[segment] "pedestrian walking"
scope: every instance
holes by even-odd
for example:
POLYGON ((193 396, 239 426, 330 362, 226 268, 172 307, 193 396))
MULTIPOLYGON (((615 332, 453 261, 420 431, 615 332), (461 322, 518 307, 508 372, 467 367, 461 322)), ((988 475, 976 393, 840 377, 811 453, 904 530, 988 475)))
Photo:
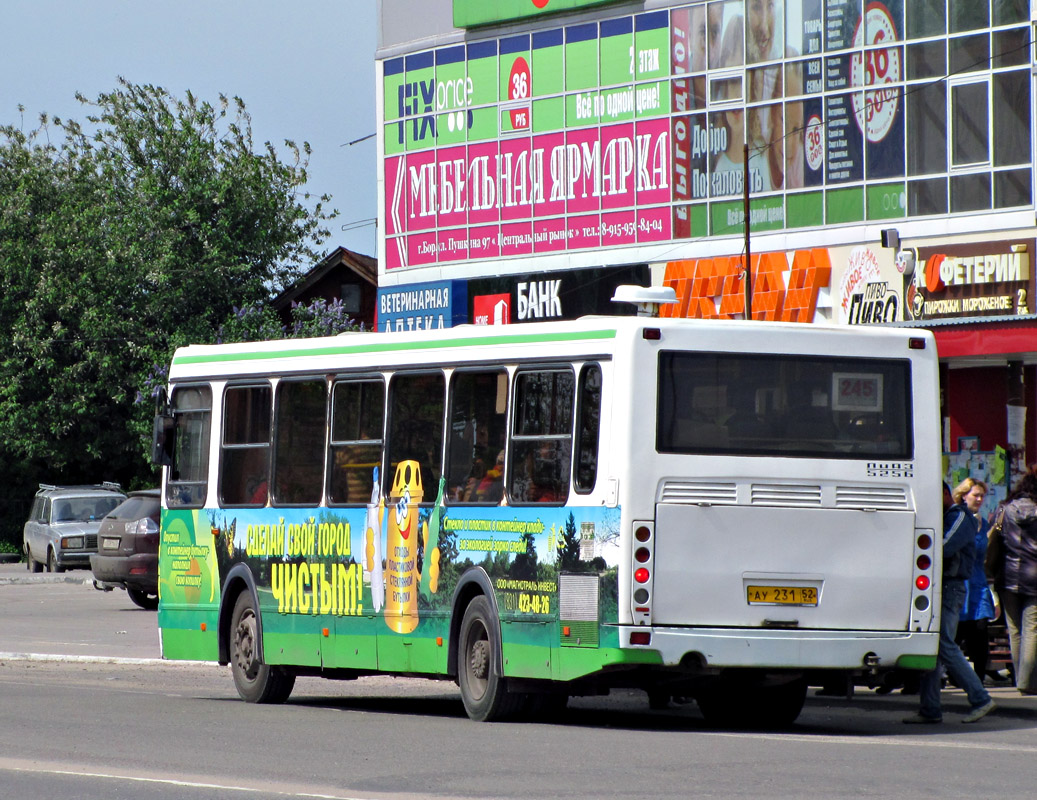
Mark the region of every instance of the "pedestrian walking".
POLYGON ((1001 551, 990 577, 994 583, 1006 616, 1017 688, 1023 694, 1037 694, 1037 466, 1031 466, 1028 472, 1018 482, 1005 503, 1000 542, 990 542, 992 550, 1001 551))
POLYGON ((904 719, 905 723, 936 724, 942 722, 941 694, 941 667, 945 668, 949 678, 965 691, 971 707, 961 722, 975 723, 995 708, 995 704, 955 641, 959 616, 965 597, 965 583, 972 571, 975 554, 976 519, 965 506, 954 503, 950 487, 944 483, 944 502, 943 570, 941 624, 937 666, 934 670, 924 673, 921 680, 919 712, 904 719))
POLYGON ((986 677, 989 658, 989 622, 1000 616, 1000 610, 988 585, 984 564, 990 523, 978 514, 987 493, 987 485, 981 481, 968 477, 953 490, 952 496, 956 504, 964 505, 977 521, 978 528, 975 540, 975 551, 972 570, 966 582, 966 595, 959 618, 956 640, 970 662, 981 681, 986 677))

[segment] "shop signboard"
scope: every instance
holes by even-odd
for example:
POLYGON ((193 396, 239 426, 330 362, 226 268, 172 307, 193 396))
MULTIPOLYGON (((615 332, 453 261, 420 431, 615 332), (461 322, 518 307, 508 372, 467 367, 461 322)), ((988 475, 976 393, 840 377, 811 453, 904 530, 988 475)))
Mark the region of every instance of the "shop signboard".
POLYGON ((375 325, 377 331, 388 332, 443 329, 467 322, 467 283, 461 279, 378 288, 375 325))
MULTIPOLYGON (((811 323, 830 321, 832 264, 828 248, 815 248, 796 251, 752 254, 752 305, 753 319, 811 323)), ((745 319, 745 281, 744 259, 740 256, 719 256, 714 257, 673 261, 666 263, 663 284, 675 290, 677 303, 661 307, 661 316, 702 319, 745 319)))
POLYGON ((839 322, 850 325, 870 325, 885 324, 903 320, 903 292, 902 277, 893 249, 861 245, 853 247, 830 248, 833 265, 833 302, 836 312, 835 318, 839 322))
POLYGON ((672 238, 671 199, 669 13, 659 11, 614 19, 416 53, 383 62, 385 269, 663 242, 672 238))
POLYGON ((453 24, 459 28, 471 27, 567 11, 575 11, 585 8, 618 2, 620 0, 453 0, 453 24))
POLYGON ((636 309, 630 304, 610 302, 619 285, 651 285, 648 265, 635 265, 620 268, 595 268, 487 278, 468 281, 467 291, 471 308, 470 319, 476 324, 510 324, 575 319, 590 314, 613 315, 632 315, 636 309))
POLYGON ((903 260, 908 266, 904 275, 907 318, 921 321, 1021 316, 1031 314, 1033 306, 1033 286, 1032 256, 1037 239, 985 242, 939 247, 927 247, 907 251, 903 260))

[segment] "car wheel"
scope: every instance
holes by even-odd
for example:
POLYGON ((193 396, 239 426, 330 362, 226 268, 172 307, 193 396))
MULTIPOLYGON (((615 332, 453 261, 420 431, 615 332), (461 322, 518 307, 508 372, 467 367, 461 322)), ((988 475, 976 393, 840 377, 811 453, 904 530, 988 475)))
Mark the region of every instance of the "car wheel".
POLYGON ((246 590, 238 596, 232 613, 230 651, 232 674, 239 696, 247 702, 271 704, 282 703, 288 699, 295 683, 295 675, 282 667, 264 664, 259 658, 259 622, 251 595, 246 590))
POLYGON ((158 598, 157 594, 150 594, 142 590, 131 588, 127 588, 127 593, 132 602, 142 609, 149 610, 154 610, 158 608, 158 598))
POLYGON ((53 573, 60 573, 64 572, 64 568, 57 563, 56 554, 53 549, 48 552, 47 571, 53 573))

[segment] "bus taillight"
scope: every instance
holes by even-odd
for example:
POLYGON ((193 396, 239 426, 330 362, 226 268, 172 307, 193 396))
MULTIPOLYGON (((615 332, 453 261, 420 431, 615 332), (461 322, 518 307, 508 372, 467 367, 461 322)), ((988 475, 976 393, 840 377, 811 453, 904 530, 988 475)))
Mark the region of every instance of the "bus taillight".
POLYGON ((631 588, 631 602, 632 622, 637 625, 651 625, 653 585, 652 574, 654 567, 654 523, 650 521, 634 521, 632 527, 634 543, 631 554, 631 576, 633 580, 631 588))
POLYGON ((931 558, 927 555, 923 554, 918 557, 917 562, 918 569, 925 570, 930 569, 931 563, 931 558))
POLYGON ((928 576, 922 575, 916 579, 916 585, 918 589, 924 591, 928 589, 930 585, 930 580, 928 576))

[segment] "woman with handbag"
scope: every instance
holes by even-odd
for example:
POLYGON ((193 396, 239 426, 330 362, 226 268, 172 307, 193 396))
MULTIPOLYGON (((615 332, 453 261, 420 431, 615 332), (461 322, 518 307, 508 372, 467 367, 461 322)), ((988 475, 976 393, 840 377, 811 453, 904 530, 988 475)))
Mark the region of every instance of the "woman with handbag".
POLYGON ((1005 612, 1017 687, 1021 693, 1030 695, 1037 694, 1037 466, 1032 466, 1014 487, 1005 504, 999 543, 992 540, 988 546, 996 552, 1000 547, 1001 557, 996 558, 988 571, 993 579, 1005 612))
POLYGON ((954 502, 965 506, 977 520, 976 548, 972 571, 966 582, 966 596, 959 619, 956 640, 971 663, 981 682, 986 677, 989 652, 988 623, 999 618, 1000 610, 988 584, 984 564, 987 551, 989 523, 981 518, 978 513, 987 492, 987 485, 970 477, 960 483, 952 492, 954 502))

